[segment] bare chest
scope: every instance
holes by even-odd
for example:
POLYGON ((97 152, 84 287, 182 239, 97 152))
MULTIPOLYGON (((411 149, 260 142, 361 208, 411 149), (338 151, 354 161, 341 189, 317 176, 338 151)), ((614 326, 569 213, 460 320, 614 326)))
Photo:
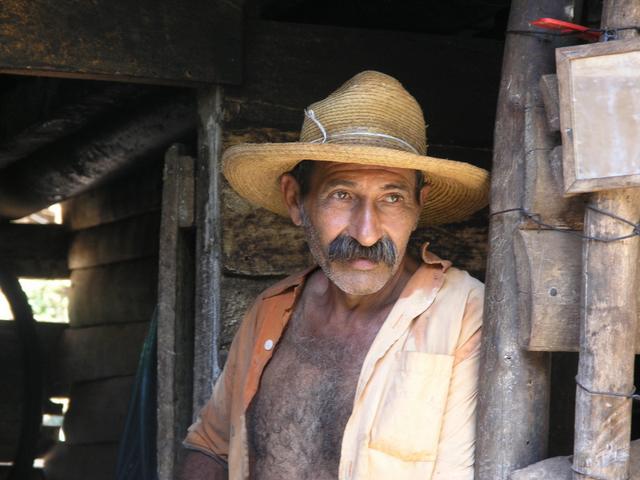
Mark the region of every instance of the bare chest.
POLYGON ((272 359, 264 371, 259 390, 248 412, 248 429, 251 452, 252 478, 262 480, 298 478, 312 478, 320 480, 337 478, 343 432, 351 413, 356 387, 362 364, 376 332, 368 332, 355 338, 313 337, 304 334, 301 318, 294 318, 280 342, 272 359))

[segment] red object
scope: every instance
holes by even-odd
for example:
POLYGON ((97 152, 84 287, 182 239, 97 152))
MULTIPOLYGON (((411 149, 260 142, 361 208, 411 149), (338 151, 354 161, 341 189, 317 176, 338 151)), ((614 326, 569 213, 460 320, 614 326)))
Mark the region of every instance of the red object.
POLYGON ((578 37, 590 41, 598 41, 600 37, 600 31, 590 31, 589 27, 584 26, 552 18, 541 18, 531 22, 530 24, 540 28, 559 31, 561 33, 581 33, 578 37))

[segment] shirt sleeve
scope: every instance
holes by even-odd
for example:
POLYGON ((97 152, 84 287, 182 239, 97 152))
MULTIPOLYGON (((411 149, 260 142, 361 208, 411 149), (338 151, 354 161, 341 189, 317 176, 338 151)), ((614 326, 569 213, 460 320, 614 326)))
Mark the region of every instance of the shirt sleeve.
POLYGON ((232 408, 235 394, 242 386, 235 384, 245 378, 241 371, 245 368, 247 356, 252 350, 256 327, 257 312, 259 300, 257 300, 245 315, 231 345, 225 366, 213 389, 212 395, 201 410, 195 423, 189 427, 188 432, 183 444, 186 448, 199 451, 212 457, 226 460, 228 457, 230 436, 232 425, 232 408))
POLYGON ((461 332, 455 353, 453 370, 441 432, 436 463, 432 480, 472 480, 474 476, 476 410, 480 352, 481 327, 484 298, 484 287, 480 286, 472 290, 468 297, 462 322, 461 332))

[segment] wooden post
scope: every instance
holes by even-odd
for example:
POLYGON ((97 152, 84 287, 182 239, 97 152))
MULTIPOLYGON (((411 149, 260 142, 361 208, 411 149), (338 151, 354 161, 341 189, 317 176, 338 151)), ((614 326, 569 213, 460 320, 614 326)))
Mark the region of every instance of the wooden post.
POLYGON ((193 337, 194 287, 194 244, 193 240, 194 206, 194 159, 183 154, 178 144, 170 148, 165 156, 158 279, 158 360, 157 405, 158 409, 157 432, 157 463, 159 480, 172 480, 177 478, 182 452, 181 444, 192 418, 193 337))
MULTIPOLYGON (((578 382, 592 392, 610 392, 628 394, 632 392, 637 317, 637 281, 640 240, 637 236, 626 240, 610 243, 587 240, 583 242, 583 317, 580 330, 580 353, 578 382)), ((575 480, 595 479, 620 480, 629 478, 629 462, 631 418, 631 399, 606 395, 594 395, 577 386, 574 457, 573 464, 575 480)), ((640 218, 640 187, 593 193, 589 205, 635 222, 640 218)), ((608 0, 604 2, 602 29, 640 25, 640 3, 635 0, 608 0)), ((630 226, 597 212, 588 210, 585 216, 585 235, 612 238, 630 233, 630 226)), ((637 34, 633 29, 619 32, 619 38, 628 38, 637 34)))
MULTIPOLYGON (((520 212, 513 211, 493 216, 490 223, 486 297, 483 337, 483 357, 480 382, 476 455, 476 478, 480 480, 506 480, 512 471, 544 458, 547 449, 550 357, 547 353, 526 351, 519 346, 518 339, 520 326, 513 240, 521 218, 520 212)), ((491 211, 496 212, 521 207, 523 203, 525 156, 525 111, 538 105, 528 105, 527 101, 535 96, 530 93, 538 88, 541 75, 554 72, 554 44, 547 38, 531 35, 513 33, 507 34, 496 122, 492 176, 491 211)), ((549 0, 513 0, 507 29, 514 32, 532 30, 529 22, 541 17, 552 17, 567 20, 567 8, 572 2, 549 0)))
POLYGON ((194 345, 194 370, 193 411, 195 416, 209 398, 214 383, 220 372, 218 353, 221 323, 220 319, 221 305, 220 298, 221 276, 221 234, 219 181, 222 138, 222 88, 217 85, 202 89, 198 95, 198 107, 199 119, 198 138, 199 148, 196 171, 196 298, 194 345))

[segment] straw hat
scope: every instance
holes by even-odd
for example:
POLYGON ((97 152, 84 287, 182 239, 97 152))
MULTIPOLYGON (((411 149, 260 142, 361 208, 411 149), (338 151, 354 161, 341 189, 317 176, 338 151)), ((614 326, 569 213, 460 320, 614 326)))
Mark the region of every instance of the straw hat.
POLYGON ((231 186, 248 201, 283 216, 289 216, 279 190, 279 179, 282 174, 291 170, 302 160, 317 160, 403 168, 421 170, 431 188, 420 219, 420 226, 456 222, 464 219, 488 204, 489 176, 487 171, 467 163, 426 156, 426 128, 422 110, 417 102, 395 78, 375 71, 365 71, 355 76, 326 98, 310 105, 306 111, 299 142, 251 144, 238 144, 227 149, 223 155, 223 171, 231 186))

